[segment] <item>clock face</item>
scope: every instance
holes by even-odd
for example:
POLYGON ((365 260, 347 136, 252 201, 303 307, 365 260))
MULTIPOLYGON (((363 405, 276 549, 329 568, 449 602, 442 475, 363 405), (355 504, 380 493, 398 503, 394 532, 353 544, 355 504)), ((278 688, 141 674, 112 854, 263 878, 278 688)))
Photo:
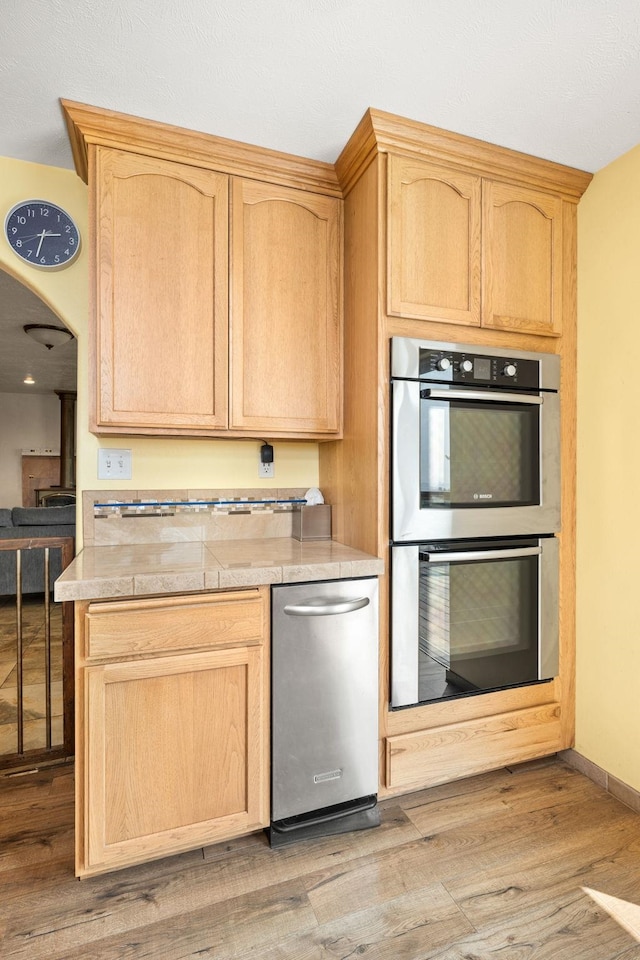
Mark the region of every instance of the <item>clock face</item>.
POLYGON ((74 260, 80 250, 80 236, 78 228, 69 214, 58 206, 43 200, 27 200, 16 205, 8 212, 5 222, 5 236, 13 251, 23 260, 37 267, 48 269, 55 269, 65 266, 74 260))

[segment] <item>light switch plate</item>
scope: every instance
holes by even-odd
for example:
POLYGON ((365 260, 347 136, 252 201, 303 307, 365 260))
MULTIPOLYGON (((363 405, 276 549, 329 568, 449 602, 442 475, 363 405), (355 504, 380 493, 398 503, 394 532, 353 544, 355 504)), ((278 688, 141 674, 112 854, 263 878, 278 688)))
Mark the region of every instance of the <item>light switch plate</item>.
POLYGON ((132 450, 126 449, 100 448, 98 452, 98 479, 132 479, 132 450))

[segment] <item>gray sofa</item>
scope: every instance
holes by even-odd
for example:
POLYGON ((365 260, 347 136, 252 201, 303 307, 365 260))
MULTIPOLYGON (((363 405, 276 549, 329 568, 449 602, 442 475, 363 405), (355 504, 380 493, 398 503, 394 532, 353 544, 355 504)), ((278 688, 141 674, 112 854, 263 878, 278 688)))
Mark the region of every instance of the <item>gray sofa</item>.
MULTIPOLYGON (((61 506, 29 508, 16 507, 12 509, 0 508, 0 540, 17 539, 29 539, 43 537, 75 537, 76 506, 61 506)), ((44 592, 44 580, 43 549, 33 548, 22 551, 22 590, 23 594, 44 592)), ((0 596, 16 595, 16 556, 13 550, 0 550, 0 596)), ((52 549, 50 553, 50 587, 61 572, 61 549, 52 549)))

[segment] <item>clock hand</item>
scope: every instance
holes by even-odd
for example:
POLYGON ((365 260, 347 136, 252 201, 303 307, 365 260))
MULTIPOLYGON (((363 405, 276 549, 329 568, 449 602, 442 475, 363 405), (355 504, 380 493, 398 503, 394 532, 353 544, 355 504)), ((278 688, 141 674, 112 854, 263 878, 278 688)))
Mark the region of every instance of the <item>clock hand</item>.
POLYGON ((59 237, 62 235, 59 233, 54 233, 50 231, 46 231, 46 236, 51 237, 59 237))
POLYGON ((43 229, 42 233, 41 234, 37 234, 40 238, 36 253, 36 258, 39 256, 43 240, 46 234, 46 230, 43 229))

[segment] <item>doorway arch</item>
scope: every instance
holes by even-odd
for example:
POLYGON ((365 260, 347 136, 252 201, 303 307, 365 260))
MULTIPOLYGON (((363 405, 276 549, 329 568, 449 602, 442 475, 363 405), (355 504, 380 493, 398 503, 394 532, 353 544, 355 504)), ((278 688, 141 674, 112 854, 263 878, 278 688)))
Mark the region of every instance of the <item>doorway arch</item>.
MULTIPOLYGON (((89 295, 88 290, 88 196, 87 187, 72 170, 53 167, 0 157, 0 218, 3 225, 8 211, 19 202, 31 199, 48 200, 69 211, 79 227, 82 239, 80 253, 73 263, 61 270, 43 270, 23 261, 14 254, 3 235, 0 241, 0 270, 21 284, 39 299, 55 318, 52 322, 66 326, 77 340, 77 412, 76 455, 78 466, 82 462, 85 448, 90 440, 87 425, 86 351, 89 295)), ((78 507, 77 546, 81 541, 81 511, 78 507)), ((78 492, 83 488, 80 474, 77 479, 78 492)))

